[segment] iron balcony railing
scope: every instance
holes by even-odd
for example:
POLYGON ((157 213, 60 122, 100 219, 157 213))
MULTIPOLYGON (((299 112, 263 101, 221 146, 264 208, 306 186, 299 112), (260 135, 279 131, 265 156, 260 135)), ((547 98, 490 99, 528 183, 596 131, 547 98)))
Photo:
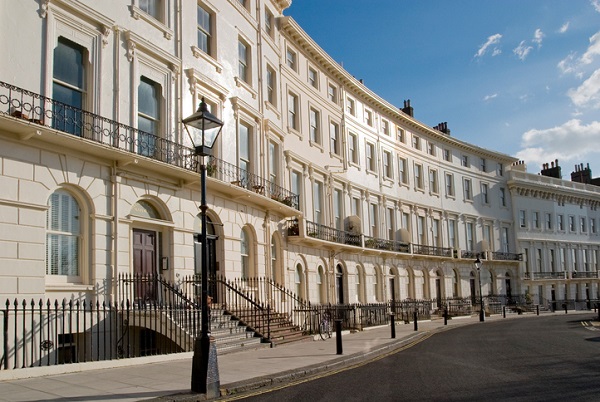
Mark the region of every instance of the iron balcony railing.
POLYGON ((343 244, 346 244, 361 247, 361 236, 356 234, 341 230, 329 227, 324 225, 309 221, 306 221, 306 226, 307 236, 316 238, 322 240, 343 244))
POLYGON ((465 250, 461 250, 461 258, 464 259, 475 259, 482 256, 482 253, 471 251, 465 250))
POLYGON ((564 271, 560 271, 556 272, 524 272, 524 278, 527 279, 539 280, 548 279, 569 279, 569 275, 571 279, 594 279, 599 278, 599 273, 596 271, 574 271, 570 272, 564 271))
POLYGON ((364 247, 366 248, 382 250, 387 250, 396 252, 407 253, 411 253, 411 247, 410 243, 401 242, 397 241, 378 238, 364 235, 364 247))
MULTIPOLYGON (((119 150, 132 153, 195 172, 199 172, 199 158, 191 148, 101 116, 68 105, 55 100, 0 81, 0 107, 0 113, 11 116, 54 129, 119 150)), ((207 174, 221 181, 237 184, 244 188, 255 192, 299 210, 299 196, 276 184, 212 156, 207 166, 207 174)))
POLYGON ((522 261, 522 254, 520 253, 499 252, 492 252, 492 259, 495 260, 516 261, 522 261))
POLYGON ((567 279, 567 272, 565 271, 562 271, 558 272, 525 272, 524 274, 524 278, 527 279, 539 280, 550 279, 567 279))
POLYGON ((207 165, 207 175, 221 181, 233 184, 245 189, 252 191, 298 210, 299 208, 299 196, 284 188, 259 176, 242 169, 232 164, 217 158, 211 156, 207 165))
POLYGON ((453 254, 452 248, 439 247, 417 244, 413 244, 412 247, 413 254, 422 255, 434 256, 447 257, 452 257, 452 252, 453 254))

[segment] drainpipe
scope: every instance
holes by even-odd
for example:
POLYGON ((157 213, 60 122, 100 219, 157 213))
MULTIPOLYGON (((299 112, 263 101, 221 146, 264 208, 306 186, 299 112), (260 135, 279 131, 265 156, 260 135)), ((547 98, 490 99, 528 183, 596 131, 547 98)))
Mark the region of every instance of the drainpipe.
POLYGON ((117 172, 117 163, 114 161, 111 171, 111 186, 112 206, 111 237, 113 244, 111 256, 111 279, 112 285, 111 294, 115 296, 114 299, 117 303, 118 281, 118 237, 118 217, 119 187, 119 182, 117 172))

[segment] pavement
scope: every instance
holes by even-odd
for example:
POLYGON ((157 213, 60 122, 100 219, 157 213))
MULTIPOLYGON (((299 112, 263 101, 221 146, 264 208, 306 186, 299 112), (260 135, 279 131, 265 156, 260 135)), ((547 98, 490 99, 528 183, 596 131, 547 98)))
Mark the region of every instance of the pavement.
MULTIPOLYGON (((104 362, 80 363, 58 367, 30 368, 0 371, 0 401, 119 401, 126 402, 146 400, 165 401, 194 401, 206 399, 204 395, 192 393, 190 389, 191 379, 192 353, 178 354, 104 362), (73 371, 60 373, 57 369, 73 371)), ((286 383, 331 371, 340 370, 362 363, 407 347, 439 332, 479 322, 479 317, 451 318, 446 326, 443 319, 418 322, 418 331, 414 330, 414 323, 395 323, 396 337, 391 339, 391 326, 381 326, 354 333, 343 331, 341 338, 342 354, 338 354, 337 338, 292 343, 271 348, 263 348, 218 355, 217 362, 219 374, 221 395, 232 395, 286 383)), ((507 319, 535 318, 535 314, 507 315, 507 319)), ((505 320, 502 315, 486 317, 486 322, 505 320)))

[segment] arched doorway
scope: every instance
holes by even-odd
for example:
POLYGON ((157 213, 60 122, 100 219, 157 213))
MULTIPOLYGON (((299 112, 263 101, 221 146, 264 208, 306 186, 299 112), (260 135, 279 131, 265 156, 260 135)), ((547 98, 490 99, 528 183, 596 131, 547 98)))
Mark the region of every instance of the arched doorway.
POLYGON ((438 308, 441 308, 443 294, 442 285, 442 281, 443 275, 441 271, 437 271, 436 274, 435 282, 436 290, 436 304, 438 308))
POLYGON ((507 272, 505 276, 505 285, 507 301, 510 304, 512 304, 512 294, 511 281, 510 274, 507 272))
MULTIPOLYGON (((163 244, 163 240, 168 236, 168 229, 160 226, 160 221, 169 222, 165 209, 161 214, 157 205, 149 200, 145 199, 141 199, 133 204, 130 213, 133 222, 132 233, 132 252, 133 274, 136 276, 155 276, 159 274, 159 262, 163 262, 163 249, 168 250, 163 244), (153 224, 147 223, 150 220, 157 223, 153 224)), ((159 300, 162 295, 157 292, 157 282, 152 280, 143 280, 136 283, 134 289, 136 302, 142 303, 155 302, 159 300)))
POLYGON ((345 297, 344 290, 344 273, 343 268, 341 264, 336 265, 336 278, 335 282, 337 299, 336 302, 339 304, 344 304, 345 297))
POLYGON ((394 302, 396 301, 396 280, 394 270, 390 268, 389 273, 389 296, 391 301, 394 302))

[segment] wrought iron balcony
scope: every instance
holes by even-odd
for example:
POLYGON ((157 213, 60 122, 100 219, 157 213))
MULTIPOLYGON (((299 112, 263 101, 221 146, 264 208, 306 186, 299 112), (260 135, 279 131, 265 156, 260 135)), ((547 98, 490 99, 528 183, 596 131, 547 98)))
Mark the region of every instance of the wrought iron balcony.
MULTIPOLYGON (((92 113, 68 105, 49 98, 0 81, 0 114, 8 115, 79 137, 117 150, 124 151, 145 157, 194 172, 199 172, 199 157, 194 154, 194 149, 92 113)), ((299 206, 299 196, 261 177, 244 170, 217 158, 211 157, 207 166, 207 174, 218 180, 235 184, 298 210, 299 206)))
POLYGON ((461 258, 464 259, 475 259, 482 256, 483 253, 476 252, 472 251, 465 250, 461 250, 461 258))
POLYGON ((562 271, 558 272, 525 272, 524 274, 524 278, 527 279, 539 280, 550 279, 566 279, 567 275, 566 271, 562 271))
POLYGON ((318 239, 342 244, 346 244, 361 247, 361 236, 356 234, 330 227, 310 221, 306 221, 306 227, 307 235, 318 239))
POLYGON ((364 247, 366 248, 392 251, 404 253, 410 253, 410 243, 396 241, 378 238, 373 237, 364 235, 364 247))
POLYGON ((443 257, 452 257, 453 253, 452 252, 452 248, 439 247, 417 244, 413 244, 412 247, 413 254, 420 255, 436 256, 443 257))
POLYGON ((522 254, 520 253, 499 252, 492 252, 492 259, 494 260, 515 261, 522 261, 522 254))

